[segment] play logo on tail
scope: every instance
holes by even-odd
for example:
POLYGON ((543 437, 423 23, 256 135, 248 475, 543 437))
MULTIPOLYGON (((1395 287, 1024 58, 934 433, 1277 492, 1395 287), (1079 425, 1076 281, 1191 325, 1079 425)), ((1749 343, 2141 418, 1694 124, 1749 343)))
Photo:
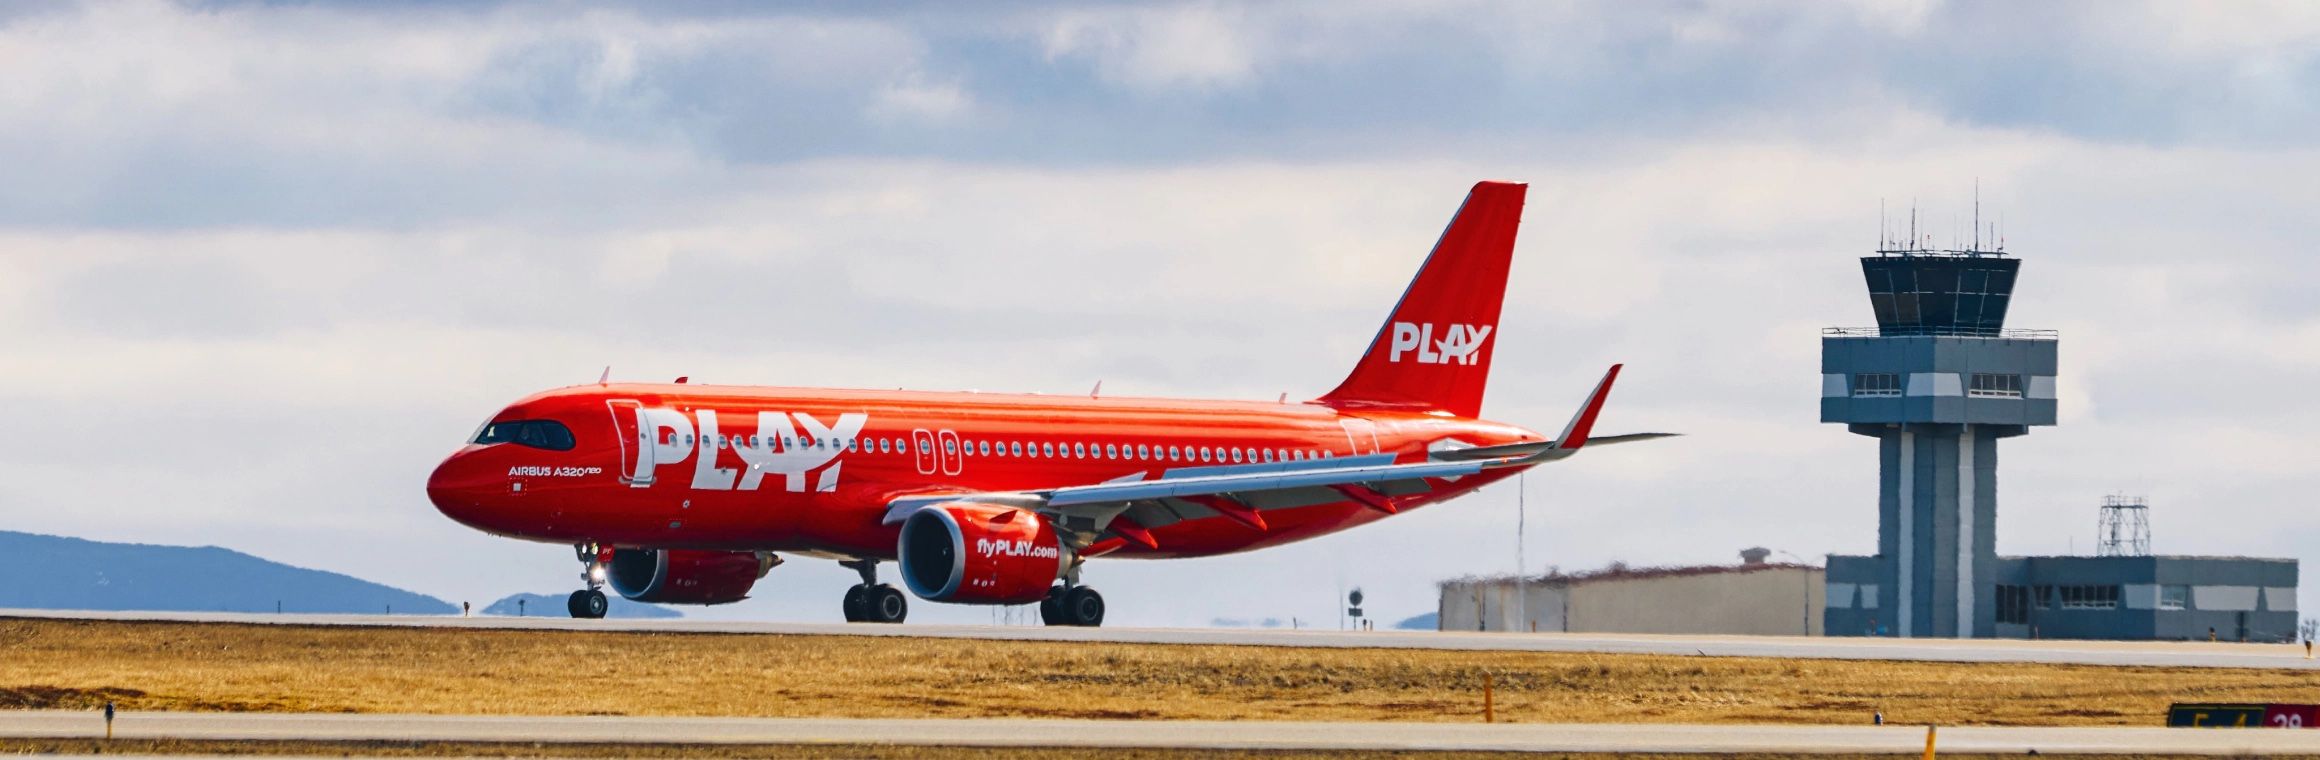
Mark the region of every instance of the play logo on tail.
POLYGON ((1433 340, 1434 324, 1421 325, 1397 321, 1393 326, 1392 347, 1388 362, 1399 363, 1406 352, 1415 352, 1415 362, 1425 364, 1443 364, 1454 363, 1471 366, 1479 357, 1478 351, 1494 328, 1490 325, 1451 324, 1446 331, 1447 337, 1440 341, 1433 340))

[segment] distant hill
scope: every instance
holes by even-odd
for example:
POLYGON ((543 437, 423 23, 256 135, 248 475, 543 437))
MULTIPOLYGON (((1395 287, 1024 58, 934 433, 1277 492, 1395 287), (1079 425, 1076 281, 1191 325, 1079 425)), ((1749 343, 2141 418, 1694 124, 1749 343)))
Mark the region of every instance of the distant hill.
MULTIPOLYGON (((479 611, 484 615, 519 616, 519 599, 524 602, 520 609, 520 614, 533 617, 568 617, 567 599, 569 594, 553 595, 519 593, 496 601, 479 611)), ((631 601, 608 592, 609 603, 607 613, 608 618, 674 618, 682 616, 679 611, 667 607, 631 601)))
POLYGON ((1405 630, 1425 630, 1430 631, 1439 630, 1439 612, 1429 612, 1405 619, 1395 624, 1394 628, 1405 630))
POLYGON ((289 566, 223 548, 113 543, 0 530, 0 608, 167 611, 274 612, 335 613, 451 614, 457 607, 442 600, 340 574, 289 566))

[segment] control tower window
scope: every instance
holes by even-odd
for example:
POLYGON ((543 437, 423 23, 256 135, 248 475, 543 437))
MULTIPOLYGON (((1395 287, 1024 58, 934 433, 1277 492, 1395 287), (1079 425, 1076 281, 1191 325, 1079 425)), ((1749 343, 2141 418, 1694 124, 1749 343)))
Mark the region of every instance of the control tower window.
POLYGON ((2019 398, 2023 396, 2021 376, 2012 374, 1973 373, 1971 377, 1967 395, 1981 397, 2019 398))
POLYGON ((549 420, 516 420, 512 421, 487 423, 477 434, 471 442, 477 444, 513 443, 527 447, 557 451, 567 451, 575 448, 575 439, 570 429, 562 423, 549 420))
POLYGON ((1899 375, 1894 373, 1862 373, 1854 375, 1852 395, 1858 397, 1886 397, 1903 395, 1899 375))

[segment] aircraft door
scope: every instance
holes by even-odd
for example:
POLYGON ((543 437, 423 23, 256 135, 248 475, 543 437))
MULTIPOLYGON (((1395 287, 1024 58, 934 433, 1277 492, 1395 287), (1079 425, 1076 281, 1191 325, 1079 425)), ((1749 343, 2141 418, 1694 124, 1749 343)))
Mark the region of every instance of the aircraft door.
POLYGON ((963 462, 963 453, 960 449, 960 439, 954 431, 947 429, 938 432, 940 445, 937 449, 944 475, 953 476, 960 474, 963 462))
POLYGON ((621 455, 620 481, 638 489, 652 485, 655 466, 652 441, 648 439, 650 432, 642 423, 643 405, 637 400, 615 399, 606 402, 614 423, 621 455))
POLYGON ((933 433, 926 429, 915 429, 912 434, 912 447, 918 473, 922 475, 931 475, 936 472, 938 459, 934 448, 935 439, 933 433))
POLYGON ((1338 419, 1349 441, 1349 450, 1355 455, 1376 453, 1380 448, 1376 433, 1376 427, 1374 423, 1366 419, 1347 417, 1338 419))

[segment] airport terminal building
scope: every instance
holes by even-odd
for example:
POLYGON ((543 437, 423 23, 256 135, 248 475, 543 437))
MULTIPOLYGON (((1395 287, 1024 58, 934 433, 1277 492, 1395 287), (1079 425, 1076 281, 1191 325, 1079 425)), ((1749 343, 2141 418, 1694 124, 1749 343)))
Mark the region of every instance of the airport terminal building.
MULTIPOLYGON (((2292 559, 2180 556, 2050 556, 1994 558, 1986 619, 1976 621, 1979 637, 2085 639, 2153 639, 2247 641, 2292 641, 2299 623, 2295 603, 2298 563, 2292 559)), ((1831 556, 1828 570, 1826 623, 1828 635, 1896 635, 1894 608, 1879 605, 1892 594, 1879 586, 1879 557, 1831 556)))
POLYGON ((2021 262, 2001 252, 1895 249, 1860 259, 1878 326, 1823 330, 1821 420, 1878 441, 1878 551, 1868 556, 1830 555, 1826 575, 1825 633, 1845 636, 2199 639, 2277 641, 2295 638, 2296 560, 2148 555, 2147 543, 2120 556, 2001 557, 1995 553, 1998 443, 2055 423, 2059 336, 2052 331, 2009 329, 2003 326, 2021 262))
POLYGON ((1766 549, 1744 550, 1742 564, 1681 567, 1631 568, 1619 565, 1575 574, 1552 573, 1520 580, 1511 576, 1457 579, 1440 583, 1438 629, 1448 631, 1572 632, 1686 634, 1812 635, 1822 629, 1824 581, 1822 568, 1799 564, 1769 563, 1766 549))

